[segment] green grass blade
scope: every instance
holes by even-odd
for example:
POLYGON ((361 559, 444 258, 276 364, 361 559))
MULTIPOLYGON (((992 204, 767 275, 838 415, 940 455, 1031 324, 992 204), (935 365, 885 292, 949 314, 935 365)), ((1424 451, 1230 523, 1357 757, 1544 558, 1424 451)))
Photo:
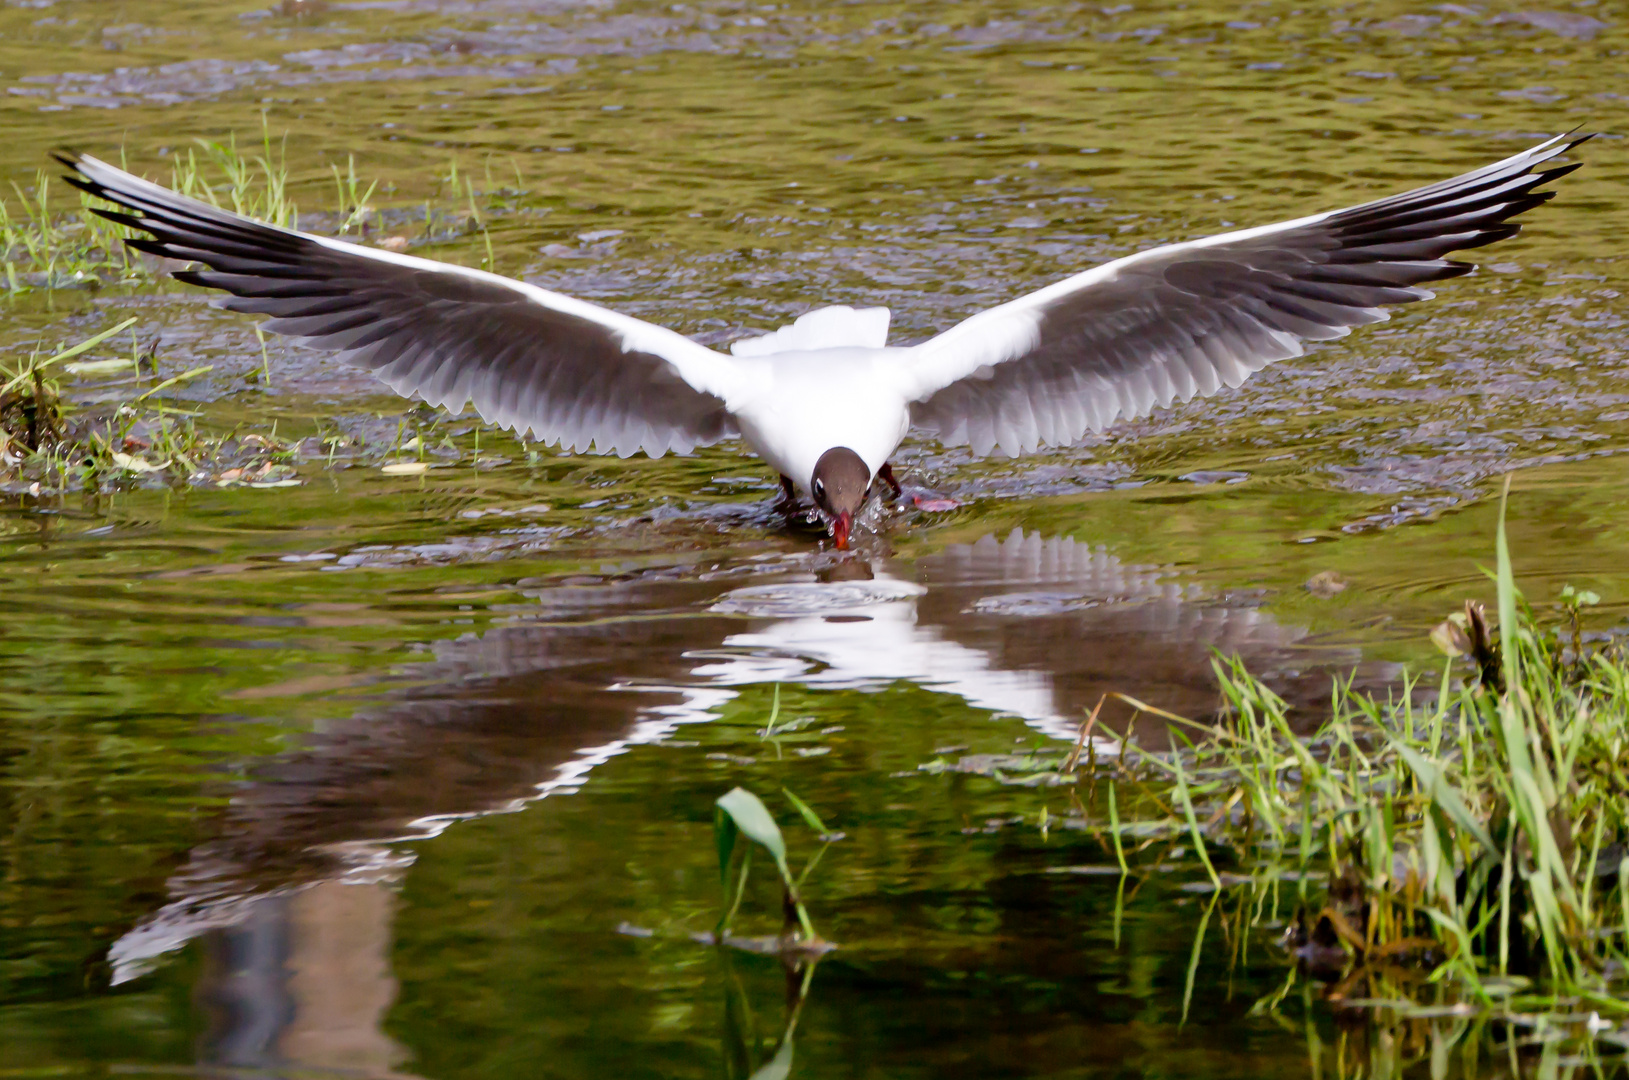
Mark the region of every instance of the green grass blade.
POLYGON ((1498 851, 1497 845, 1458 792, 1444 777, 1440 770, 1417 751, 1392 738, 1390 745, 1409 767, 1418 779, 1421 787, 1447 814, 1456 824, 1470 833, 1488 851, 1498 851))
POLYGON ((1515 695, 1521 683, 1518 641, 1519 632, 1516 614, 1516 591, 1506 532, 1506 515, 1511 478, 1507 473, 1502 490, 1496 535, 1496 576, 1498 603, 1501 661, 1507 694, 1515 695))
POLYGON ((1219 891, 1222 887, 1219 877, 1210 860, 1192 801, 1180 754, 1176 752, 1173 745, 1173 767, 1176 778, 1176 795, 1183 809, 1186 820, 1195 845, 1197 855, 1203 864, 1215 888, 1219 891))
POLYGON ((1116 786, 1112 779, 1108 785, 1108 806, 1110 819, 1111 835, 1117 860, 1122 876, 1129 873, 1128 865, 1124 853, 1121 835, 1121 826, 1117 803, 1116 786))
POLYGON ((788 788, 783 786, 781 790, 793 807, 808 825, 820 835, 826 835, 831 832, 814 810, 788 788))
POLYGON ((1198 968, 1209 920, 1221 895, 1219 891, 1214 893, 1202 916, 1194 938, 1186 973, 1185 985, 1179 1027, 1185 1025, 1189 1011, 1198 968))

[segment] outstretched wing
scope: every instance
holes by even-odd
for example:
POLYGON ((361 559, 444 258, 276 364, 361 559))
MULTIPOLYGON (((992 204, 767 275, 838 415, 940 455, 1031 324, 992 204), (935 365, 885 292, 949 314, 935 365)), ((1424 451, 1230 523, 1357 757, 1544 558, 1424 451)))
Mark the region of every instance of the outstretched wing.
POLYGON ((575 451, 685 453, 736 432, 729 404, 747 388, 748 373, 738 363, 672 331, 531 285, 489 273, 360 246, 256 222, 160 187, 89 156, 63 154, 57 159, 76 171, 69 184, 135 213, 97 210, 102 216, 152 235, 129 243, 139 250, 208 267, 174 274, 180 280, 232 293, 220 303, 228 309, 271 316, 266 329, 327 350, 373 371, 396 392, 459 411, 470 401, 485 420, 575 451))
POLYGON ((1268 363, 1302 354, 1301 341, 1340 338, 1356 326, 1389 318, 1381 306, 1431 298, 1422 283, 1466 274, 1471 266, 1443 258, 1449 252, 1489 244, 1520 231, 1509 219, 1553 197, 1534 189, 1577 168, 1577 163, 1533 171, 1589 137, 1559 136, 1512 157, 1444 182, 1352 208, 1162 247, 1117 260, 973 317, 911 350, 903 373, 913 421, 948 445, 968 444, 981 456, 998 447, 1010 456, 1046 445, 1065 445, 1111 423, 1240 383, 1268 363))

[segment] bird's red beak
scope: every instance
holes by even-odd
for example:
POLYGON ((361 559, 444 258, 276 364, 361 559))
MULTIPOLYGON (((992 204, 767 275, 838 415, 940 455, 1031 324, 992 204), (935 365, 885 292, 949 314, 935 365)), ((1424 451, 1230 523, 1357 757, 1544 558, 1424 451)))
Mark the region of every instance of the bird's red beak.
POLYGON ((852 521, 852 513, 845 511, 837 516, 832 523, 831 530, 835 543, 836 549, 848 551, 852 521))

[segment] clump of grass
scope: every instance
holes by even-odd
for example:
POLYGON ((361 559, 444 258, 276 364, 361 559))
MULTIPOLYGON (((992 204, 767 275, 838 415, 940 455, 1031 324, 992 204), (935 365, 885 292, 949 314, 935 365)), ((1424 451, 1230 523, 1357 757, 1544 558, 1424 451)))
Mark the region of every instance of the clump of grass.
POLYGON ((291 229, 298 228, 298 210, 288 191, 288 171, 286 165, 286 135, 275 151, 269 128, 263 114, 261 153, 253 156, 239 150, 234 132, 224 142, 195 139, 195 146, 172 160, 172 187, 181 193, 248 217, 291 229), (206 164, 213 165, 221 180, 211 181, 206 164))
POLYGON ((364 190, 356 171, 354 155, 348 155, 346 170, 342 173, 337 165, 330 166, 334 177, 339 210, 341 217, 337 230, 341 236, 356 228, 365 234, 369 219, 375 211, 368 203, 378 186, 378 180, 371 181, 364 190))
POLYGON ((123 240, 134 232, 92 213, 92 207, 103 203, 77 191, 77 208, 59 210, 53 203, 53 179, 43 170, 38 172, 31 192, 12 182, 15 204, 0 195, 0 254, 6 291, 13 294, 36 288, 80 287, 112 280, 138 279, 147 273, 141 261, 132 257, 123 240))
MULTIPOLYGON (((156 263, 132 255, 123 241, 140 233, 94 214, 105 202, 77 192, 78 206, 61 208, 53 202, 54 178, 41 170, 31 190, 12 184, 15 201, 0 196, 0 281, 9 292, 152 280, 156 263)), ((218 141, 198 139, 171 158, 170 186, 181 193, 243 215, 292 229, 299 227, 299 212, 291 193, 286 157, 287 135, 275 143, 264 115, 257 150, 241 148, 235 132, 218 141)), ((513 199, 524 194, 518 165, 514 164, 516 188, 495 185, 490 157, 485 161, 486 187, 478 189, 470 172, 460 172, 455 158, 439 181, 439 196, 462 209, 440 214, 426 201, 422 241, 455 241, 479 232, 484 249, 483 268, 496 266, 489 220, 515 209, 513 199)), ((322 226, 339 235, 355 233, 367 238, 386 218, 371 202, 381 183, 359 177, 354 156, 344 166, 330 165, 337 201, 336 214, 322 226)), ((374 237, 385 248, 401 252, 413 242, 405 235, 374 237)))
MULTIPOLYGON (((13 294, 36 288, 57 288, 146 280, 153 276, 150 262, 134 257, 124 241, 139 232, 101 217, 93 210, 112 205, 77 191, 77 207, 59 208, 53 201, 53 177, 41 170, 30 192, 13 182, 14 204, 0 196, 0 250, 6 289, 13 294)), ((172 160, 172 187, 187 195, 292 229, 297 223, 297 210, 287 192, 287 171, 281 154, 273 154, 269 131, 264 133, 262 155, 250 156, 238 151, 235 135, 224 142, 201 141, 172 160)))
POLYGON ((32 491, 101 486, 151 474, 182 479, 206 477, 217 483, 245 482, 263 486, 287 485, 297 451, 272 436, 248 435, 241 439, 205 435, 196 424, 197 413, 165 403, 164 393, 212 371, 212 366, 194 368, 142 386, 144 353, 132 332, 129 355, 103 359, 79 359, 131 328, 137 320, 132 317, 74 345, 43 355, 40 349, 11 361, 0 360, 0 480, 32 480, 32 491), (128 371, 132 377, 128 395, 108 408, 81 411, 73 407, 61 386, 65 375, 115 375, 128 371), (229 450, 250 458, 238 469, 227 469, 222 453, 229 450))
POLYGON ((75 345, 61 348, 43 358, 37 348, 26 357, 9 362, 0 360, 0 451, 13 457, 52 450, 66 439, 66 412, 59 382, 68 361, 87 352, 133 325, 137 319, 131 318, 75 345))
POLYGON ((1472 659, 1470 677, 1456 686, 1451 656, 1432 697, 1411 677, 1384 703, 1337 681, 1329 719, 1308 739, 1293 733, 1285 703, 1235 661, 1215 665, 1228 708, 1223 723, 1200 724, 1131 702, 1172 722, 1172 747, 1161 754, 1125 741, 1111 831, 1124 867, 1121 839, 1137 828, 1192 840, 1219 900, 1231 892, 1256 921, 1273 918, 1288 879, 1299 911, 1288 939, 1302 970, 1327 982, 1326 999, 1348 1004, 1382 1000, 1449 1005, 1463 1015, 1497 1014, 1510 1032, 1524 1023, 1588 1045, 1629 1017, 1629 664, 1621 646, 1587 649, 1577 628, 1578 608, 1597 598, 1573 590, 1564 596, 1568 627, 1543 629, 1513 580, 1502 510, 1496 544, 1497 628, 1491 631, 1475 607, 1432 635, 1449 652, 1472 659))

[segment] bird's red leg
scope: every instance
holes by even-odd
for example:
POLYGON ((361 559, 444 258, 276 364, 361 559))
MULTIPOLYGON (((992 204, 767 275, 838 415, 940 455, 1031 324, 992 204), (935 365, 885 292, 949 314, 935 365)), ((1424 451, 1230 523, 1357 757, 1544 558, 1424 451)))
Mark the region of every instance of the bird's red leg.
POLYGON ((878 472, 878 477, 884 481, 891 490, 893 499, 899 499, 902 493, 902 488, 895 477, 890 463, 885 462, 878 472))

